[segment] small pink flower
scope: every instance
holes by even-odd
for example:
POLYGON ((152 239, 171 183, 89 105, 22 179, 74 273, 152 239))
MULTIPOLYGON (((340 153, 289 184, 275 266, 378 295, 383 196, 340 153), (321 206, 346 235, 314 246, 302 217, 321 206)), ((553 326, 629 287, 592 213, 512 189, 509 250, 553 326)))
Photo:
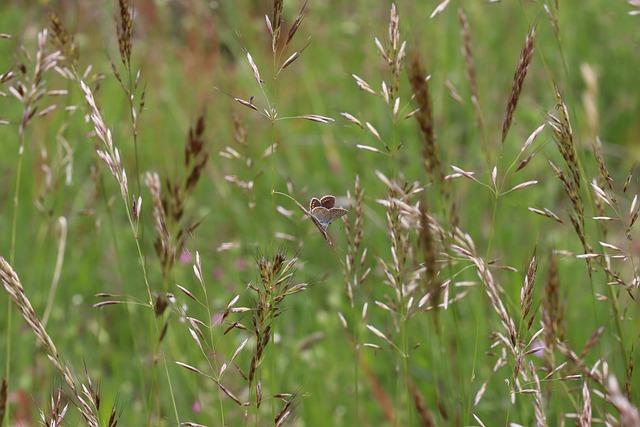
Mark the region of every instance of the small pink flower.
POLYGON ((536 340, 533 345, 535 346, 533 347, 538 349, 536 351, 532 353, 532 355, 540 358, 544 357, 544 351, 546 346, 543 340, 536 340))
POLYGON ((214 313, 212 317, 212 323, 215 325, 219 325, 222 323, 223 317, 223 312, 216 312, 218 313, 214 313))
POLYGON ((180 263, 183 264, 191 264, 192 262, 192 254, 187 250, 183 250, 180 255, 179 260, 180 263))

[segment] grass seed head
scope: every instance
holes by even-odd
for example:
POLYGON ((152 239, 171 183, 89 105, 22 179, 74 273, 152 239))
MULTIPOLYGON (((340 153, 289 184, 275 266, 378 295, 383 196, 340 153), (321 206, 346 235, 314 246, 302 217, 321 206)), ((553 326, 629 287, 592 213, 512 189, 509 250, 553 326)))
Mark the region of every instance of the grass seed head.
POLYGON ((527 35, 526 39, 521 51, 514 75, 510 94, 508 100, 502 127, 502 144, 505 140, 513 120, 513 115, 519 100, 525 78, 532 59, 536 41, 536 30, 534 25, 527 35))

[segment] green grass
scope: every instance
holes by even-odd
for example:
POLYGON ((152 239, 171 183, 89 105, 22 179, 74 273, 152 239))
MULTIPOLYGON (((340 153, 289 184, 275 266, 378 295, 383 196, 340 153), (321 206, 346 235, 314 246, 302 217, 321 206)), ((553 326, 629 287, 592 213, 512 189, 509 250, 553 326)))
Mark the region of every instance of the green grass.
MULTIPOLYGON (((21 104, 10 92, 23 75, 0 85, 0 119, 10 122, 0 128, 0 253, 17 273, 36 314, 42 319, 48 303, 53 307, 45 328, 76 380, 100 389, 99 425, 107 425, 112 407, 120 416, 119 425, 174 425, 178 421, 210 425, 271 425, 289 397, 273 398, 278 393, 292 394, 292 414, 284 425, 387 426, 430 425, 423 417, 429 412, 435 425, 479 425, 474 414, 486 425, 543 425, 535 415, 537 395, 549 426, 576 422, 565 414, 584 414, 583 379, 591 368, 602 373, 604 362, 631 402, 638 402, 638 308, 636 231, 611 221, 604 236, 591 180, 601 177, 591 147, 599 136, 620 209, 626 219, 639 182, 633 176, 625 193, 621 190, 637 158, 640 106, 636 78, 640 63, 640 22, 626 2, 561 2, 550 7, 559 31, 556 35, 541 2, 452 2, 439 16, 428 18, 438 2, 397 1, 401 39, 419 52, 428 74, 436 139, 444 175, 453 173, 452 165, 471 172, 486 186, 462 177, 439 183, 427 173, 421 153, 424 138, 415 120, 402 118, 415 108, 405 63, 399 79, 400 114, 397 121, 382 97, 359 90, 351 73, 367 81, 375 91, 394 78, 374 45, 374 36, 388 47, 390 2, 314 2, 279 63, 308 43, 301 56, 277 77, 264 15, 273 20, 272 3, 245 1, 192 4, 135 2, 131 70, 141 74, 132 105, 138 106, 144 90, 145 105, 138 117, 137 160, 127 97, 110 66, 109 59, 128 83, 126 67, 121 63, 114 20, 121 12, 113 2, 78 2, 72 7, 1 5, 0 32, 13 37, 0 40, 0 74, 23 65, 32 76, 38 32, 50 25, 47 12, 54 9, 79 45, 79 59, 73 66, 91 87, 104 122, 111 131, 128 177, 129 197, 122 199, 119 185, 95 150, 103 148, 86 116, 90 111, 79 83, 49 70, 44 75, 46 90, 67 89, 69 95, 43 98, 38 111, 55 102, 59 108, 28 123, 21 162, 18 156, 21 104), (506 351, 504 365, 493 371, 505 343, 492 347, 492 332, 508 335, 487 293, 489 280, 452 246, 452 211, 457 215, 457 226, 475 242, 474 258, 492 263, 491 273, 523 347, 540 327, 552 252, 557 254, 559 298, 564 310, 565 337, 555 337, 581 358, 579 363, 556 350, 554 368, 567 360, 565 368, 536 386, 529 363, 542 380, 551 358, 526 353, 516 381, 516 356, 506 351), (178 223, 168 221, 172 236, 193 221, 201 224, 184 241, 192 259, 176 263, 165 277, 154 248, 153 197, 144 183, 146 171, 158 171, 162 188, 185 179, 184 153, 187 136, 201 113, 205 117, 204 149, 210 156, 194 189, 184 197, 184 214, 178 223), (420 217, 404 212, 411 226, 395 228, 407 245, 397 278, 404 284, 401 304, 383 269, 394 264, 387 208, 378 201, 396 197, 415 207, 424 194, 432 218, 445 230, 444 241, 434 234, 439 282, 477 282, 471 288, 449 287, 449 299, 469 289, 470 293, 443 309, 406 314, 409 297, 414 308, 425 294, 420 217), (596 253, 619 254, 598 244, 599 240, 623 248, 626 259, 611 259, 611 273, 603 270, 604 257, 591 260, 595 270, 589 275, 586 261, 572 255, 586 252, 568 218, 574 208, 548 161, 568 171, 548 124, 524 155, 539 151, 522 171, 509 170, 526 138, 552 114, 559 118, 554 81, 568 108, 578 159, 587 241, 596 253), (347 225, 339 220, 329 227, 334 249, 291 200, 274 192, 287 193, 305 206, 310 198, 334 193, 349 210, 347 225), (265 292, 260 299, 250 286, 274 286, 277 279, 260 277, 259 260, 272 260, 280 250, 296 260, 292 285, 306 283, 307 289, 278 301, 265 292), (506 141, 501 144, 502 124, 518 58, 527 32, 536 25, 536 47, 506 141), (362 243, 354 259, 368 249, 357 276, 372 268, 366 280, 354 290, 354 308, 346 293, 343 273, 357 216, 362 222, 362 243), (461 47, 459 6, 468 17, 484 128, 478 129, 461 47), (520 294, 534 249, 538 265, 532 304, 533 326, 521 324, 520 294), (235 96, 265 109, 265 95, 280 118, 314 113, 336 119, 330 125, 297 119, 273 121, 233 100, 235 96), (252 308, 231 313, 200 337, 201 351, 183 314, 213 324, 237 294, 236 307, 252 308), (587 63, 597 75, 596 120, 588 111, 584 96, 588 89, 580 70, 587 63), (175 363, 180 361, 214 378, 247 338, 247 343, 219 382, 248 407, 235 404, 211 379, 175 363), (375 127, 393 155, 357 149, 357 143, 385 150, 381 142, 340 115, 344 111, 375 127), (252 331, 226 328, 236 321, 250 330, 258 301, 271 328, 257 335, 270 338, 261 346, 252 331), (414 183, 424 191, 412 195, 392 194, 376 173, 398 182, 414 183), (538 184, 496 198, 490 187, 494 165, 504 190, 533 179, 538 184), (149 293, 176 298, 159 317, 149 303, 149 293), (132 195, 143 199, 140 220, 129 222, 132 195), (353 203, 357 175, 364 193, 360 217, 353 203), (244 51, 250 52, 264 81, 262 94, 244 51), (565 224, 531 213, 529 207, 554 211, 565 224), (246 381, 255 353, 261 355, 255 381, 246 381), (604 332, 585 355, 581 354, 587 340, 602 326, 604 332), (193 274, 196 250, 202 263, 203 285, 193 274), (234 121, 246 132, 246 145, 236 143, 234 121), (227 146, 239 152, 241 160, 219 156, 227 146), (51 293, 60 247, 59 284, 51 293), (253 185, 244 190, 228 180, 230 176, 253 185), (107 299, 127 302, 98 308, 93 305, 107 299), (447 80, 465 101, 461 104, 450 95, 447 80), (629 286, 609 285, 615 272, 629 286), (262 404, 256 409, 256 382, 262 387, 262 404), (274 156, 260 158, 273 142, 278 147, 274 156), (486 380, 486 391, 476 406, 473 401, 486 380), (393 345, 376 335, 366 325, 376 327, 393 345), (293 237, 292 241, 274 237, 276 231, 293 237), (235 244, 228 250, 217 250, 226 242, 235 244), (95 76, 105 75, 96 91, 95 76), (277 206, 293 212, 283 217, 277 206), (337 313, 345 315, 347 331, 337 313)), ((3 425, 36 424, 39 409, 48 415, 51 395, 60 387, 68 400, 78 402, 7 292, 0 293, 0 377, 8 379, 9 407, 3 425)), ((597 393, 613 394, 606 380, 585 380, 594 419, 622 415, 597 393)), ((285 2, 283 40, 303 3, 285 2)), ((74 407, 64 417, 70 426, 86 423, 74 407)), ((617 216, 609 206, 603 215, 617 216)))

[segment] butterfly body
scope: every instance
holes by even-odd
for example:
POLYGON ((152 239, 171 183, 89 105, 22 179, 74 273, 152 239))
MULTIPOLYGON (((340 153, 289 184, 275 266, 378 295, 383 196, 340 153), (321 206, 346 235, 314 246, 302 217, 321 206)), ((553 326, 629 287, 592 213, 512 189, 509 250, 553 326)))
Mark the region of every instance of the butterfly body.
POLYGON ((327 195, 319 199, 315 197, 311 199, 309 210, 312 216, 319 222, 322 227, 326 228, 335 220, 347 214, 348 210, 339 207, 335 207, 336 198, 331 195, 327 195))

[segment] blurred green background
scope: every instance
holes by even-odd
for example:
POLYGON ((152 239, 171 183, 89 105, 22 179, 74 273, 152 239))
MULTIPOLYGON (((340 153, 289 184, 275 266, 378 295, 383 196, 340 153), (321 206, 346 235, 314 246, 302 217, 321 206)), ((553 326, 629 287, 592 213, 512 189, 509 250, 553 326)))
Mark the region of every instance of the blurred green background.
MULTIPOLYGON (((48 301, 53 302, 47 330, 76 375, 98 381, 105 407, 117 402, 123 425, 175 425, 175 418, 210 425, 268 425, 282 405, 275 393, 298 393, 298 406, 288 425, 422 425, 399 371, 408 370, 438 425, 471 425, 474 413, 487 424, 534 424, 533 397, 520 393, 514 406, 504 378, 513 378, 513 363, 493 374, 490 333, 501 326, 481 286, 442 313, 442 332, 437 334, 429 312, 405 322, 407 343, 416 346, 407 362, 364 327, 367 323, 399 339, 398 319, 374 304, 394 298, 379 262, 392 260, 384 208, 377 200, 387 198, 387 189, 374 172, 420 184, 438 220, 447 224, 448 203, 455 203, 461 229, 470 235, 481 255, 520 272, 495 272, 508 308, 518 314, 520 289, 535 246, 540 262, 534 308, 539 310, 551 250, 582 251, 567 217, 569 203, 547 160, 562 163, 548 129, 535 140, 536 157, 522 172, 508 174, 505 189, 531 179, 539 184, 500 198, 471 180, 453 179, 451 201, 442 200, 424 171, 420 155, 422 139, 414 119, 402 119, 414 108, 407 76, 402 71, 399 90, 401 111, 397 121, 383 98, 357 89, 352 73, 367 81, 376 91, 392 77, 373 40, 388 44, 390 2, 315 0, 280 63, 292 53, 305 47, 301 57, 277 76, 264 16, 272 16, 272 2, 251 0, 195 2, 137 0, 134 4, 132 70, 140 74, 135 106, 144 90, 144 109, 139 115, 136 163, 128 100, 108 61, 128 80, 120 59, 115 21, 120 13, 116 1, 4 1, 0 7, 0 32, 12 37, 0 40, 0 73, 24 67, 32 75, 38 33, 49 26, 48 12, 54 11, 79 45, 75 71, 94 87, 96 99, 122 157, 132 195, 139 196, 135 176, 157 170, 163 181, 184 175, 183 154, 188 131, 204 113, 209 161, 185 208, 185 218, 202 223, 185 241, 188 252, 164 280, 153 246, 155 235, 150 194, 142 184, 141 245, 150 289, 161 295, 172 291, 178 301, 159 321, 150 311, 141 263, 116 182, 95 153, 97 143, 79 84, 52 69, 44 74, 46 90, 68 89, 68 96, 44 97, 38 111, 56 103, 55 111, 32 120, 26 130, 22 166, 18 171, 18 129, 23 107, 9 90, 15 79, 0 86, 0 119, 10 122, 0 128, 0 255, 10 260, 12 228, 17 231, 12 263, 37 314, 43 315, 48 301), (223 397, 220 405, 216 384, 172 363, 178 360, 208 372, 208 360, 226 363, 248 332, 213 333, 214 351, 200 352, 179 312, 202 319, 222 311, 236 294, 239 306, 251 306, 254 299, 246 284, 259 281, 255 259, 262 253, 270 256, 279 248, 298 258, 296 280, 312 284, 306 292, 287 297, 261 372, 266 399, 257 415, 223 397), (292 201, 271 191, 287 192, 305 206, 310 198, 332 193, 346 204, 358 174, 364 192, 363 241, 371 274, 356 294, 356 307, 350 308, 342 273, 347 252, 346 227, 339 220, 328 229, 337 247, 333 252, 292 201), (262 75, 265 94, 281 118, 315 113, 337 119, 331 125, 296 119, 272 121, 232 99, 251 100, 261 110, 267 106, 245 55, 249 51, 262 75), (395 154, 391 157, 356 148, 357 143, 384 149, 378 140, 340 115, 343 111, 373 125, 395 154), (386 350, 354 349, 352 332, 344 331, 337 313, 345 313, 359 343, 374 342, 386 350), (99 292, 124 295, 130 303, 94 309, 99 292), (206 298, 191 269, 196 250, 200 253, 207 290, 206 298), (565 219, 564 226, 527 211, 529 207, 549 208, 565 219), (209 311, 179 291, 176 282, 208 302, 209 311), (484 380, 490 380, 480 405, 470 405, 484 380), (20 173, 17 222, 13 225, 15 184, 20 173), (161 345, 157 343, 157 325, 170 325, 161 345), (228 146, 240 153, 240 160, 220 156, 228 146), (50 293, 59 258, 59 287, 50 293), (235 142, 239 128, 246 132, 246 145, 235 142), (275 142, 276 156, 260 157, 275 142), (288 218, 278 213, 278 205, 294 213, 288 218), (369 306, 366 321, 359 321, 365 303, 369 306), (234 243, 231 250, 219 250, 227 241, 234 243), (245 190, 231 181, 251 183, 245 190), (62 235, 67 241, 60 255, 62 235), (67 225, 61 234, 60 217, 67 225)), ((640 17, 627 15, 633 8, 623 1, 501 2, 451 1, 442 13, 429 17, 440 2, 397 1, 401 39, 421 54, 429 74, 437 142, 445 173, 453 173, 449 165, 476 172, 477 179, 489 185, 495 164, 502 178, 527 138, 555 109, 554 81, 563 90, 584 177, 585 201, 589 182, 598 174, 590 149, 597 136, 602 140, 607 166, 619 191, 639 155, 640 121, 639 71, 640 17), (501 128, 515 68, 528 30, 536 25, 537 45, 507 140, 501 145, 501 128), (484 129, 477 128, 463 56, 458 9, 468 16, 484 129), (590 69, 595 75, 595 86, 584 79, 590 69)), ((590 278, 581 260, 561 256, 559 268, 569 341, 579 353, 588 337, 601 325, 605 335, 587 360, 592 364, 602 356, 622 384, 639 335, 637 303, 618 287, 611 292, 602 273, 590 278), (615 317, 625 326, 616 330, 615 317)), ((0 293, 0 362, 9 355, 10 425, 30 425, 62 381, 15 308, 9 324, 8 296, 0 293)), ((548 425, 558 425, 566 412, 581 412, 581 382, 549 381, 548 425)), ((629 248, 629 262, 614 267, 621 275, 633 277, 638 245, 614 225, 607 241, 629 248)), ((441 271, 442 280, 479 281, 472 267, 441 271)), ((222 381, 244 400, 250 397, 237 370, 222 381)), ((284 25, 287 32, 304 4, 284 1, 284 25)), ((619 200, 626 211, 638 188, 635 177, 619 200)), ((593 220, 587 223, 591 245, 602 239, 593 220)), ((251 351, 243 350, 237 364, 246 370, 251 351)), ((238 313, 228 318, 250 325, 249 314, 238 313)), ((610 408, 601 399, 592 403, 600 415, 610 408)), ((634 397, 640 386, 635 372, 630 375, 634 397)), ((409 272, 421 263, 417 256, 407 261, 409 272)), ((587 218, 596 215, 591 201, 587 218)))

